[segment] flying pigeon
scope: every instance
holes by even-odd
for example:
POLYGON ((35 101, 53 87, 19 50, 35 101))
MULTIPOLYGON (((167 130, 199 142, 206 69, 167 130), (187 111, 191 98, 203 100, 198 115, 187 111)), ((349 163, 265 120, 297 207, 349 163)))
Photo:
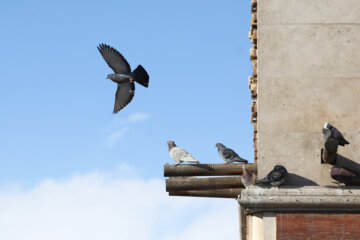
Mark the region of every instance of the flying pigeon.
POLYGON ((246 171, 246 166, 244 165, 242 166, 243 170, 243 174, 241 176, 241 180, 243 184, 245 187, 246 188, 252 185, 255 185, 256 181, 256 174, 253 173, 247 170, 246 171))
POLYGON ((288 173, 285 167, 280 165, 276 165, 272 171, 264 178, 258 181, 258 184, 261 185, 266 185, 271 184, 269 185, 274 186, 277 188, 284 183, 288 174, 288 173))
POLYGON ((229 148, 227 148, 221 143, 217 143, 215 147, 219 148, 218 149, 218 152, 221 158, 228 164, 228 163, 239 162, 248 163, 248 161, 240 157, 239 156, 235 151, 229 148))
POLYGON ((338 143, 338 145, 344 146, 347 144, 349 144, 350 143, 346 140, 344 138, 339 130, 328 123, 326 122, 322 130, 323 137, 325 141, 326 141, 331 138, 336 140, 338 143))
POLYGON ((145 87, 148 87, 149 81, 149 76, 145 69, 140 65, 132 72, 129 64, 125 58, 117 50, 110 46, 105 44, 100 44, 97 48, 110 68, 116 73, 114 74, 108 74, 106 78, 111 80, 117 83, 117 90, 115 96, 115 101, 113 113, 115 114, 118 112, 128 104, 130 103, 134 96, 135 92, 135 86, 134 81, 140 84, 145 87))
POLYGON ((359 173, 354 172, 346 168, 344 168, 335 166, 331 168, 330 173, 331 178, 341 183, 350 184, 348 183, 354 182, 354 181, 359 179, 359 173))
POLYGON ((200 162, 194 159, 194 157, 190 155, 187 151, 181 148, 177 147, 174 141, 167 141, 168 146, 170 155, 173 160, 178 163, 175 165, 178 165, 184 162, 196 163, 199 164, 200 162))

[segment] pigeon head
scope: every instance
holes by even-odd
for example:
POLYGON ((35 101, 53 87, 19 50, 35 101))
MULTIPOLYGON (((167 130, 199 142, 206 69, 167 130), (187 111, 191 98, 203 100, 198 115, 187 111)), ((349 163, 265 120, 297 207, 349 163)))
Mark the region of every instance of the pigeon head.
POLYGON ((114 80, 115 78, 115 74, 108 74, 106 78, 107 79, 114 80))
POLYGON ((215 148, 216 146, 219 150, 221 148, 225 148, 225 146, 221 143, 216 143, 215 148))
POLYGON ((323 137, 326 142, 330 137, 331 135, 331 130, 327 128, 323 128, 322 131, 323 137))
POLYGON ((169 146, 169 151, 174 147, 176 147, 176 145, 174 141, 169 140, 168 142, 167 140, 168 148, 169 146))
POLYGON ((324 141, 326 141, 331 137, 331 133, 332 135, 330 128, 331 126, 327 121, 324 125, 324 126, 322 130, 323 137, 324 141))
POLYGON ((281 171, 285 170, 287 172, 286 168, 284 166, 280 165, 276 165, 274 168, 274 170, 283 170, 281 171))

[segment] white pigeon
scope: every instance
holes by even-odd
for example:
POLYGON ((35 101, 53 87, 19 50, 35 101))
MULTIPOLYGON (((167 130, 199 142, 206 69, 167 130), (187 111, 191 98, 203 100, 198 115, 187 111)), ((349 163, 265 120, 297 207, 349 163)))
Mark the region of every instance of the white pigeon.
POLYGON ((246 169, 245 165, 241 166, 243 167, 243 174, 241 176, 241 180, 245 188, 247 188, 252 185, 254 185, 256 184, 256 180, 257 178, 256 174, 255 174, 251 172, 246 169))
POLYGON ((177 164, 178 165, 184 162, 196 163, 199 164, 200 162, 198 161, 185 150, 181 148, 177 147, 174 141, 167 141, 167 142, 169 149, 170 156, 177 164))

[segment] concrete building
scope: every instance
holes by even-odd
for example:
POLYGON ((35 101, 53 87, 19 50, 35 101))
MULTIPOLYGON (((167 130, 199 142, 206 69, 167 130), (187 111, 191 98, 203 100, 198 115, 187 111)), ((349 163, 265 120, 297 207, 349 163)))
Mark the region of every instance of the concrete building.
POLYGON ((253 61, 254 73, 249 83, 254 97, 252 120, 254 124, 254 136, 255 158, 258 168, 258 177, 263 178, 277 163, 285 166, 290 174, 285 186, 278 190, 255 187, 241 191, 239 202, 241 207, 242 239, 255 240, 292 239, 360 239, 360 189, 337 186, 330 177, 329 171, 332 165, 321 162, 321 149, 325 147, 320 133, 324 123, 328 122, 340 129, 344 136, 351 144, 344 147, 339 147, 336 165, 347 167, 360 172, 360 75, 360 0, 253 0, 252 8, 253 14, 251 35, 254 46, 250 53, 253 61))

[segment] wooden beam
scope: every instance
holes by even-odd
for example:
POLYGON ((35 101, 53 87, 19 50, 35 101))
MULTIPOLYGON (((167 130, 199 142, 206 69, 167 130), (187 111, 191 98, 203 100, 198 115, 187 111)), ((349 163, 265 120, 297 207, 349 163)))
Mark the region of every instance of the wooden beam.
MULTIPOLYGON (((164 177, 168 177, 191 176, 216 176, 237 175, 241 175, 243 171, 242 166, 244 164, 188 164, 176 165, 164 164, 164 177)), ((246 169, 256 174, 257 172, 257 164, 246 164, 246 169)))
POLYGON ((217 177, 205 178, 183 177, 172 178, 166 179, 166 192, 175 191, 198 190, 212 189, 213 190, 217 189, 236 188, 243 188, 243 185, 241 181, 241 177, 217 177))
POLYGON ((230 198, 237 199, 243 188, 231 188, 233 189, 229 189, 205 190, 199 190, 179 191, 173 191, 169 192, 169 196, 181 196, 200 197, 205 197, 224 198, 230 198))

